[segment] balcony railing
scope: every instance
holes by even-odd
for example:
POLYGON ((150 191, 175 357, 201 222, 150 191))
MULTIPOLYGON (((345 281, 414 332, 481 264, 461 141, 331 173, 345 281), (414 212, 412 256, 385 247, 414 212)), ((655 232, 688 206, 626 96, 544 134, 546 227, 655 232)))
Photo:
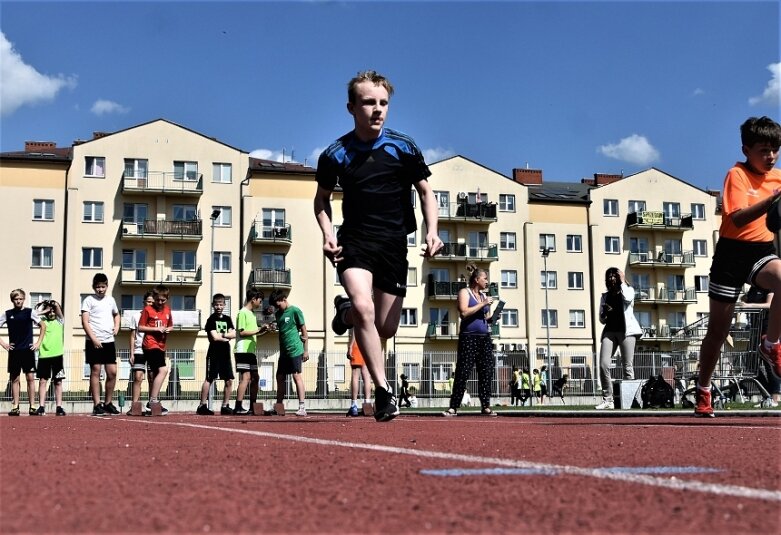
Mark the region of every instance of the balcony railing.
POLYGON ((272 226, 264 225, 262 221, 256 220, 251 227, 250 242, 258 244, 279 244, 288 245, 292 243, 292 229, 290 224, 286 224, 281 226, 272 226))
POLYGON ((696 288, 673 289, 662 286, 658 288, 636 288, 635 298, 637 302, 654 303, 675 303, 688 304, 697 302, 696 288))
POLYGON ((122 190, 123 194, 144 194, 155 193, 172 194, 190 196, 194 195, 198 196, 203 194, 203 174, 189 172, 184 174, 172 172, 150 172, 143 176, 129 176, 123 172, 122 179, 122 190))
POLYGON ((285 269, 281 270, 275 269, 255 268, 250 275, 249 285, 258 287, 287 288, 291 288, 291 269, 285 269))
POLYGON ((665 324, 663 325, 654 325, 642 327, 643 331, 643 339, 648 340, 670 340, 680 332, 684 330, 686 326, 672 326, 665 324))
POLYGON ((436 299, 452 300, 456 299, 459 291, 463 288, 467 288, 467 283, 464 281, 456 281, 452 282, 446 281, 433 281, 433 275, 430 275, 427 287, 428 297, 436 299))
POLYGON ((678 231, 693 230, 693 218, 691 214, 683 214, 682 216, 674 217, 667 216, 664 212, 654 211, 642 211, 627 214, 626 228, 664 230, 678 231))
MULTIPOLYGON (((172 310, 173 326, 174 330, 185 331, 197 331, 201 329, 201 310, 172 310)), ((122 310, 120 314, 121 318, 121 329, 130 330, 133 325, 131 321, 134 315, 140 313, 140 310, 122 310)))
POLYGON ((497 207, 496 203, 490 202, 482 202, 478 203, 474 202, 460 201, 462 202, 448 203, 447 205, 439 207, 439 219, 443 220, 482 223, 489 223, 497 221, 497 207))
POLYGON ((668 253, 660 251, 656 253, 650 252, 630 252, 629 257, 629 265, 668 268, 694 267, 696 265, 694 251, 685 251, 681 253, 668 253))
POLYGON ((429 323, 427 329, 427 338, 434 340, 453 340, 458 338, 458 326, 457 322, 447 322, 445 323, 429 323))
POLYGON ((166 266, 162 267, 153 265, 145 266, 146 265, 127 268, 123 267, 120 272, 120 284, 127 285, 146 285, 163 284, 167 286, 202 286, 202 267, 200 266, 193 270, 174 270, 170 267, 166 266))
POLYGON ((141 239, 165 239, 188 240, 198 241, 202 239, 202 220, 197 219, 188 221, 170 220, 145 220, 141 222, 122 223, 122 239, 126 240, 141 239))
POLYGON ((486 261, 494 261, 498 260, 498 244, 489 244, 485 246, 471 246, 465 243, 446 242, 438 254, 431 258, 432 261, 468 261, 468 260, 485 262, 486 261))

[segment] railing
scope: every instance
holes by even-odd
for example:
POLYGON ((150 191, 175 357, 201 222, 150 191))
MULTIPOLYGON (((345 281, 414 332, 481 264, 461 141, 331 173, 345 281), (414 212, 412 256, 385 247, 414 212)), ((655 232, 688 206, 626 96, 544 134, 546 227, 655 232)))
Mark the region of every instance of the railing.
MULTIPOLYGON (((174 310, 171 312, 174 325, 174 330, 201 330, 201 310, 174 310)), ((121 320, 121 328, 127 330, 132 329, 132 319, 135 314, 139 314, 142 310, 123 310, 120 312, 121 320)))
POLYGON ((642 211, 627 214, 626 225, 627 228, 643 228, 659 230, 673 230, 680 231, 693 229, 693 218, 691 214, 685 214, 675 217, 671 217, 664 214, 664 212, 654 211, 642 211))
POLYGON ((469 222, 482 222, 489 223, 497 220, 497 207, 496 203, 490 202, 468 202, 465 200, 452 203, 449 203, 445 206, 440 205, 438 214, 440 220, 445 220, 469 222))
POLYGON ((428 297, 450 299, 456 299, 458 292, 462 289, 467 287, 467 283, 464 281, 456 281, 452 282, 444 281, 433 281, 433 275, 429 275, 429 281, 427 285, 427 289, 428 297))
POLYGON ((255 243, 277 243, 290 244, 292 241, 292 229, 290 224, 286 224, 281 226, 274 226, 264 225, 262 221, 257 220, 252 223, 250 240, 255 243))
POLYGON ((484 246, 472 246, 465 243, 450 242, 446 242, 438 254, 431 259, 434 260, 458 260, 493 261, 498 260, 498 244, 488 244, 484 246))
POLYGON ((656 253, 650 252, 630 252, 629 257, 629 265, 647 265, 655 267, 695 267, 695 259, 693 251, 685 251, 681 253, 669 253, 661 251, 656 253))
POLYGON ((196 219, 194 220, 145 220, 141 222, 123 222, 122 233, 122 239, 149 238, 164 238, 189 239, 198 240, 202 239, 202 220, 196 219))
POLYGON ((154 265, 142 265, 133 267, 122 268, 120 272, 120 284, 133 284, 150 285, 160 283, 169 286, 200 286, 202 283, 202 267, 200 266, 193 270, 174 270, 170 267, 166 266, 161 267, 154 265))
POLYGON ((282 270, 261 268, 255 268, 252 272, 250 278, 250 286, 262 286, 285 287, 291 287, 291 269, 286 269, 282 270))
POLYGON ((189 173, 184 174, 172 172, 150 172, 143 176, 129 176, 123 173, 122 178, 122 192, 127 194, 134 193, 166 193, 186 195, 201 195, 203 192, 203 174, 189 173))
POLYGON ((635 289, 635 298, 637 302, 660 303, 693 303, 697 301, 696 288, 672 289, 662 286, 658 288, 647 288, 641 287, 635 289))

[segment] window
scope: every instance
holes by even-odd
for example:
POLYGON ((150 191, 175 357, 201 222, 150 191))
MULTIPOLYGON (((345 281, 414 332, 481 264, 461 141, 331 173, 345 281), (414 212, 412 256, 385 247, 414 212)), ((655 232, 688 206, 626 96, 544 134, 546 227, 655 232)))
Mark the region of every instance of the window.
POLYGON ((488 232, 478 231, 480 232, 470 232, 467 234, 468 250, 467 255, 473 257, 483 257, 488 256, 488 232))
POLYGON ((121 311, 130 310, 142 310, 144 307, 144 302, 142 294, 133 295, 129 294, 124 294, 120 296, 120 303, 119 303, 121 311))
POLYGON ((517 270, 501 270, 501 288, 517 288, 517 270))
MULTIPOLYGON (((450 230, 446 229, 440 229, 442 228, 438 229, 438 235, 441 240, 443 244, 447 245, 451 243, 450 236, 450 230)), ((335 236, 336 234, 336 229, 334 232, 335 236)))
POLYGON ((438 215, 441 217, 450 217, 450 209, 449 192, 445 191, 438 191, 434 190, 434 195, 437 200, 438 208, 438 215))
POLYGON ((568 289, 582 290, 584 287, 583 283, 584 279, 583 272, 568 272, 568 289))
POLYGON ((628 203, 628 213, 635 213, 644 212, 646 209, 646 205, 645 201, 639 200, 629 200, 628 203))
POLYGON ((546 288, 553 289, 557 288, 557 271, 541 271, 541 288, 546 288))
POLYGON ((649 329, 652 325, 651 320, 651 313, 648 311, 635 311, 635 316, 641 328, 645 329, 649 329))
POLYGON ((418 231, 413 231, 407 235, 407 246, 410 247, 414 247, 416 244, 416 232, 418 231))
POLYGON ((195 271, 195 262, 196 256, 195 251, 173 251, 172 256, 172 269, 175 271, 195 271))
POLYGON ((399 326, 417 326, 417 308, 402 308, 400 321, 399 326))
POLYGON ((682 328, 686 325, 686 321, 685 312, 671 312, 668 316, 668 323, 671 329, 671 334, 676 334, 678 330, 682 328))
POLYGON ((638 298, 642 299, 647 298, 651 296, 650 283, 650 274, 639 274, 635 273, 633 278, 634 282, 633 286, 634 286, 638 294, 638 298))
POLYGON ((87 156, 85 159, 85 176, 92 177, 98 177, 105 178, 105 157, 97 157, 87 156))
POLYGON ((54 200, 47 200, 37 199, 33 201, 33 220, 42 221, 53 221, 54 217, 54 200))
POLYGON ((194 358, 195 354, 194 350, 190 349, 168 349, 166 352, 166 356, 170 357, 170 369, 178 368, 179 376, 180 379, 195 379, 195 362, 194 358))
POLYGON ((569 326, 572 328, 585 328, 585 310, 569 310, 569 326))
POLYGON ((708 256, 707 245, 707 240, 693 240, 693 252, 694 256, 708 256))
POLYGON ((104 203, 95 201, 85 201, 83 204, 83 222, 102 223, 104 219, 104 203))
POLYGON ((515 196, 511 194, 499 194, 499 211, 510 212, 515 212, 515 196))
POLYGON ((554 328, 558 327, 558 319, 557 310, 551 309, 541 309, 542 327, 549 327, 554 328))
POLYGON ((146 204, 137 204, 125 203, 123 206, 123 223, 133 223, 142 224, 147 219, 148 207, 146 204))
POLYGON ((502 312, 501 317, 501 325, 505 327, 518 327, 518 309, 508 309, 504 308, 502 312))
POLYGON ((32 267, 41 267, 50 268, 53 264, 53 247, 48 247, 32 246, 32 267))
POLYGON ((225 307, 223 312, 224 314, 232 317, 232 306, 231 308, 232 301, 230 296, 226 295, 225 298, 225 307))
POLYGON ((177 180, 196 181, 198 178, 198 173, 197 162, 192 162, 174 161, 174 179, 177 180))
POLYGON ((450 280, 449 274, 449 270, 445 268, 432 268, 429 272, 435 282, 449 282, 450 280))
POLYGON ((607 216, 616 217, 618 216, 618 199, 603 199, 603 215, 607 216))
POLYGON ((582 252, 582 235, 567 235, 566 242, 567 252, 582 252))
POLYGON ((620 237, 608 236, 605 239, 605 253, 618 254, 620 253, 620 237))
POLYGON ((102 268, 102 248, 90 248, 86 247, 82 249, 82 268, 102 268))
POLYGON ((412 287, 417 286, 417 267, 408 267, 407 274, 407 279, 406 283, 408 287, 412 287))
POLYGON ((402 373, 406 376, 408 380, 413 381, 420 381, 420 365, 417 363, 402 363, 402 373))
POLYGON ((169 305, 172 311, 192 311, 196 310, 196 300, 195 296, 179 295, 170 295, 169 305))
POLYGON ((540 251, 547 249, 552 252, 556 250, 555 235, 551 234, 541 234, 539 243, 540 251))
MULTIPOLYGON (((449 313, 448 309, 442 309, 433 307, 429 309, 429 324, 436 327, 436 333, 444 335, 451 334, 451 326, 449 320, 449 313)), ((456 333, 454 327, 453 334, 456 333)))
POLYGON ((124 159, 125 168, 124 173, 125 178, 144 179, 148 177, 148 160, 144 159, 124 159))
POLYGON ((30 292, 30 307, 34 309, 39 303, 43 301, 52 299, 52 293, 34 292, 30 292))
POLYGON ((638 254, 641 261, 647 261, 648 259, 649 246, 648 239, 644 238, 630 237, 629 246, 630 253, 638 254))
POLYGON ((261 255, 261 268, 264 269, 278 270, 279 271, 285 270, 285 258, 284 254, 274 253, 265 253, 261 255))
POLYGON ((691 208, 692 218, 695 220, 706 220, 705 213, 705 205, 700 203, 692 203, 691 208))
POLYGON ((174 204, 172 208, 172 221, 193 221, 198 219, 197 206, 195 205, 180 205, 174 204))
POLYGON ((516 232, 500 232, 500 249, 505 250, 516 250, 516 232))
POLYGON ((213 174, 212 181, 216 183, 232 183, 232 164, 228 163, 213 163, 213 174))
POLYGON ((452 375, 453 371, 453 365, 449 363, 431 363, 431 375, 433 381, 445 381, 452 375))
POLYGON ((682 255, 682 240, 665 240, 664 245, 664 252, 666 255, 666 262, 672 262, 672 255, 682 255))
POLYGON ((666 217, 671 218, 676 218, 680 217, 680 203, 676 202, 663 202, 663 210, 666 217))
POLYGON ((709 288, 709 276, 700 276, 702 275, 694 277, 695 284, 695 288, 696 292, 707 292, 709 288))
POLYGON ((585 356, 573 355, 570 360, 571 364, 571 366, 576 367, 585 367, 586 365, 587 357, 585 356))
POLYGON ((216 251, 213 253, 212 270, 215 272, 231 272, 231 252, 220 252, 216 251))
POLYGON ((220 213, 214 221, 214 227, 232 227, 232 207, 228 206, 212 206, 212 213, 215 211, 219 211, 220 213))

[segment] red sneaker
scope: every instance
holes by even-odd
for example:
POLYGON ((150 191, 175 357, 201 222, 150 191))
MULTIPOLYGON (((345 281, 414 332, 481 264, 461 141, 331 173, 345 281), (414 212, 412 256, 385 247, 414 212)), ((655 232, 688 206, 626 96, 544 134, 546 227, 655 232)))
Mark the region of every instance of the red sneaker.
POLYGON ((695 388, 695 416, 700 417, 708 417, 712 418, 715 417, 712 406, 711 391, 701 389, 699 386, 695 388))
POLYGON ((776 379, 781 380, 781 343, 776 343, 772 345, 770 350, 766 350, 765 345, 766 336, 762 335, 759 347, 759 355, 765 363, 769 366, 771 371, 776 378, 776 379))

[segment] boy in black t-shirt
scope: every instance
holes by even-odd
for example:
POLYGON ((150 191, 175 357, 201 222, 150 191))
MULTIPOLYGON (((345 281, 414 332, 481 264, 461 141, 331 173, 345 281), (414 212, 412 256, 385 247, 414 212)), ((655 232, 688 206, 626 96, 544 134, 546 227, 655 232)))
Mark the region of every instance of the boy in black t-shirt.
POLYGON ((222 315, 226 305, 224 295, 219 293, 213 296, 213 305, 214 312, 207 320, 204 328, 209 340, 209 347, 207 353, 206 378, 202 386, 200 405, 198 407, 196 412, 200 415, 211 415, 215 413, 207 406, 208 393, 212 383, 218 378, 224 380, 224 387, 222 407, 220 412, 224 415, 234 414, 228 405, 234 377, 231 365, 230 348, 230 340, 235 339, 236 334, 232 320, 228 315, 222 315))

